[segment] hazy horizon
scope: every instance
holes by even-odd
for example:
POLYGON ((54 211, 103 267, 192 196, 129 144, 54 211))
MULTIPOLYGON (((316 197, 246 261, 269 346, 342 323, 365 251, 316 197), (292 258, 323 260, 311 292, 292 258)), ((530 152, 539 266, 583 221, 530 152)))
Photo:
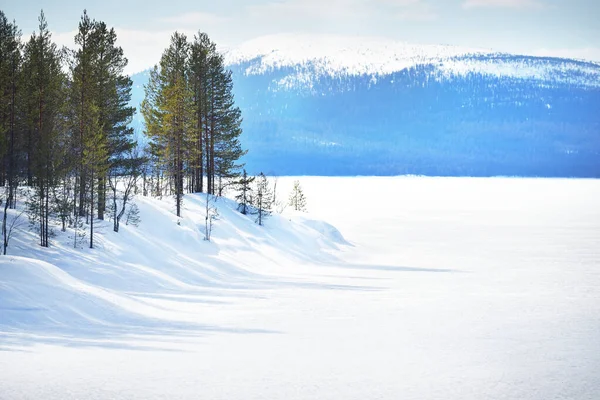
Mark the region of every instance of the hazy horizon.
POLYGON ((312 0, 251 1, 227 0, 216 3, 187 1, 149 6, 139 1, 121 2, 112 1, 80 3, 73 1, 35 1, 5 3, 1 8, 10 20, 14 19, 26 38, 37 28, 39 11, 43 9, 56 42, 61 45, 71 46, 84 7, 92 18, 103 21, 116 29, 119 43, 129 60, 128 73, 132 74, 148 68, 157 62, 171 35, 176 30, 191 36, 199 30, 205 31, 223 48, 235 47, 245 42, 261 37, 288 33, 372 37, 418 44, 440 44, 540 56, 551 56, 600 61, 600 47, 597 40, 600 30, 595 23, 600 16, 600 5, 590 0, 451 0, 335 0, 327 2, 312 0))

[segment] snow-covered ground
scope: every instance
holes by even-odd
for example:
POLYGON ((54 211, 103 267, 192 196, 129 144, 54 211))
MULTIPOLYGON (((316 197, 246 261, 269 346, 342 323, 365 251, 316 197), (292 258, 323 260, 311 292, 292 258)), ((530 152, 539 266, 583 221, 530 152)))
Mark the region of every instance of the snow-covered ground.
MULTIPOLYGON (((20 256, 0 257, 0 399, 524 399, 598 399, 600 381, 600 180, 580 180, 393 178, 299 178, 307 196, 310 214, 273 217, 263 229, 233 210, 233 203, 221 199, 212 243, 203 242, 204 199, 187 195, 181 226, 172 213, 172 199, 138 199, 142 220, 140 228, 126 227, 118 235, 103 227, 97 250, 72 250, 70 234, 58 235, 49 251, 36 247, 33 234, 19 233, 12 239, 10 252, 20 256)), ((281 193, 287 193, 294 178, 280 178, 281 193)))

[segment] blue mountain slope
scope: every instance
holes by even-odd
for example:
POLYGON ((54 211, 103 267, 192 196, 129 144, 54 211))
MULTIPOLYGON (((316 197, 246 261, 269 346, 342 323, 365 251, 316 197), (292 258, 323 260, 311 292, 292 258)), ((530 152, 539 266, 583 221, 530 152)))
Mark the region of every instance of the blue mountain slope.
POLYGON ((378 53, 371 64, 325 57, 306 57, 299 62, 274 51, 256 55, 230 57, 236 98, 244 117, 243 145, 250 150, 245 161, 250 172, 264 171, 281 175, 385 175, 408 174, 467 176, 519 175, 527 176, 600 177, 600 65, 572 60, 519 56, 484 52, 425 57, 402 64, 397 70, 378 53))
POLYGON ((132 75, 131 77, 132 81, 132 94, 131 103, 136 109, 136 114, 135 114, 131 125, 133 126, 136 133, 143 133, 144 129, 143 117, 141 114, 140 107, 143 100, 145 96, 144 85, 148 82, 150 73, 149 74, 149 70, 132 75))

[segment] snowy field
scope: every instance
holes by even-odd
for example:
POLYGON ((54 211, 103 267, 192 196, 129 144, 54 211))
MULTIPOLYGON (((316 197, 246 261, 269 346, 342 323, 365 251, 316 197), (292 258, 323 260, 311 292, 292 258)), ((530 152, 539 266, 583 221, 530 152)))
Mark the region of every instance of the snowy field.
MULTIPOLYGON (((0 257, 0 399, 245 399, 329 399, 333 400, 402 399, 525 399, 600 399, 600 180, 573 180, 397 178, 314 178, 299 178, 308 200, 309 214, 272 217, 263 229, 233 210, 233 203, 221 199, 212 243, 203 242, 204 198, 186 195, 182 225, 175 223, 172 199, 138 199, 142 221, 140 228, 124 227, 119 235, 103 226, 96 249, 72 250, 72 234, 58 234, 49 250, 38 248, 34 234, 19 232, 11 242, 11 257, 0 257)), ((281 193, 288 194, 293 178, 280 178, 281 193)))

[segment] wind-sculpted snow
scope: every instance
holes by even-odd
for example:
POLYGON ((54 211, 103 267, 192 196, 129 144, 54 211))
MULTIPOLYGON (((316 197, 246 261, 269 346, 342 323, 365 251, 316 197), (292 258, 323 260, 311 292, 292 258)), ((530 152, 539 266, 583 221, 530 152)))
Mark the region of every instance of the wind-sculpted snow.
MULTIPOLYGON (((126 327, 132 329, 157 329, 156 309, 128 295, 97 286, 96 282, 88 282, 75 278, 56 265, 40 260, 14 256, 8 256, 0 261, 2 292, 0 296, 0 310, 2 314, 0 321, 0 331, 8 331, 42 335, 66 334, 83 337, 95 337, 107 334, 117 335, 127 331, 126 327)), ((64 267, 71 260, 66 257, 56 263, 64 267)))
POLYGON ((281 177, 277 182, 281 200, 299 178, 310 214, 291 212, 269 218, 263 228, 236 210, 232 200, 218 200, 219 215, 210 244, 203 240, 204 195, 185 195, 183 219, 175 218, 173 199, 138 199, 142 222, 138 228, 126 226, 116 235, 107 223, 98 223, 97 249, 72 249, 72 231, 57 231, 48 250, 38 247, 36 234, 18 229, 9 246, 9 256, 0 256, 0 398, 10 400, 167 400, 266 400, 366 400, 452 400, 519 399, 598 400, 600 357, 598 347, 600 304, 600 246, 600 181, 569 179, 504 179, 396 177, 281 177))
POLYGON ((162 200, 137 197, 143 222, 138 228, 121 224, 121 234, 113 233, 109 222, 98 222, 96 228, 96 249, 87 249, 87 240, 83 236, 77 248, 73 248, 73 231, 60 232, 55 225, 51 249, 38 248, 35 233, 22 230, 12 239, 10 253, 20 255, 0 257, 0 332, 7 331, 48 334, 112 335, 116 338, 136 329, 159 333, 161 324, 175 330, 200 329, 187 314, 153 307, 145 296, 196 295, 215 288, 246 288, 272 285, 268 279, 252 271, 255 262, 264 266, 293 260, 316 263, 336 260, 330 252, 348 244, 334 228, 323 222, 297 215, 271 216, 264 227, 256 226, 253 216, 244 216, 237 212, 236 203, 226 198, 217 199, 219 218, 215 223, 212 243, 204 240, 204 217, 206 196, 189 194, 185 199, 184 218, 178 219, 172 214, 170 198, 162 200))

